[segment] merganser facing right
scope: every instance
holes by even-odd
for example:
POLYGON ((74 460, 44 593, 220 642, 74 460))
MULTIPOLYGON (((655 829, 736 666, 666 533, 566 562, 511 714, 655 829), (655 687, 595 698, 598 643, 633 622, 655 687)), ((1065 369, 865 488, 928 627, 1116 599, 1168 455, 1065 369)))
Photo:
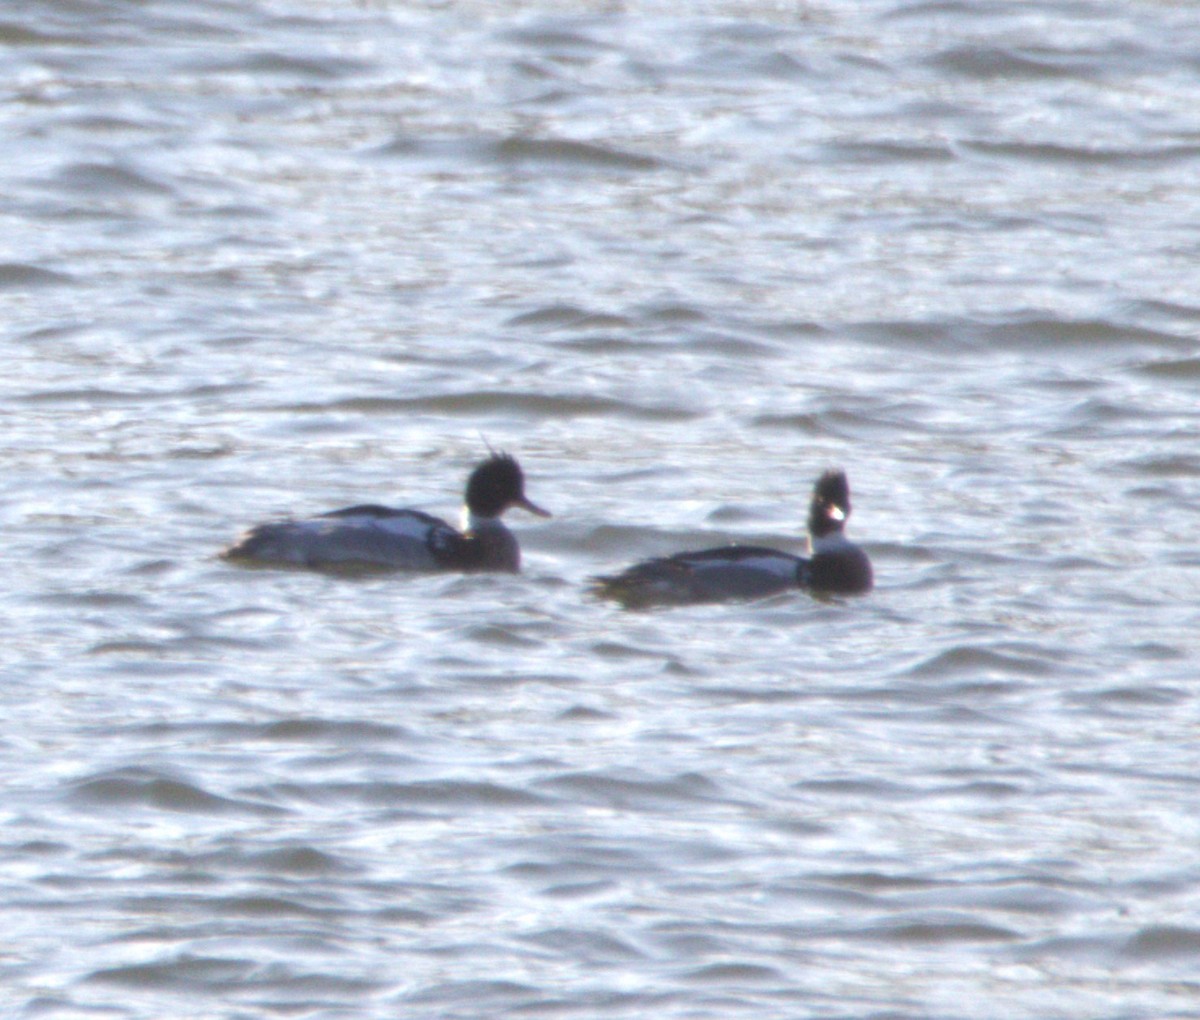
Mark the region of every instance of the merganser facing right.
POLYGON ((867 554, 843 534, 851 507, 848 480, 843 470, 826 470, 815 483, 808 516, 809 558, 800 557, 765 547, 735 545, 656 558, 635 564, 619 574, 595 578, 597 593, 636 608, 758 598, 800 587, 828 594, 864 594, 873 588, 873 571, 867 554))
POLYGON ((412 509, 397 509, 376 505, 360 505, 301 520, 289 520, 255 526, 222 555, 225 559, 264 565, 294 565, 322 570, 356 568, 422 571, 517 572, 520 567, 519 543, 500 518, 508 508, 519 507, 538 516, 549 517, 550 513, 530 501, 524 494, 524 474, 515 458, 505 453, 494 453, 471 472, 466 489, 462 532, 436 516, 412 509))

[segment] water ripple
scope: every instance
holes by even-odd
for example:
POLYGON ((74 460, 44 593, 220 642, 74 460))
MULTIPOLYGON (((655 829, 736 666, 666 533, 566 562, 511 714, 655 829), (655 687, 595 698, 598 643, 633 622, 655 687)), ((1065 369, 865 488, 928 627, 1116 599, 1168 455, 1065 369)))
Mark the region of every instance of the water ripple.
POLYGON ((1185 4, 900 0, 796 6, 732 0, 567 6, 210 0, 60 0, 0 14, 6 87, 3 426, 5 581, 0 627, 6 1002, 16 1016, 373 1015, 624 1017, 1166 1017, 1196 1012, 1196 710, 1197 327, 1197 11, 1185 4), (230 569, 216 554, 246 520, 368 501, 445 509, 487 443, 519 451, 554 519, 519 531, 525 572, 511 576, 351 576, 230 569), (629 614, 587 594, 588 578, 646 556, 737 542, 801 552, 811 480, 833 464, 849 470, 855 501, 850 527, 877 564, 878 589, 864 600, 822 602, 799 591, 763 601, 629 614))
POLYGON ((281 813, 279 809, 262 801, 228 797, 214 794, 193 783, 139 768, 128 768, 96 775, 74 782, 70 799, 83 806, 105 809, 146 808, 203 815, 218 815, 231 813, 272 816, 281 813))

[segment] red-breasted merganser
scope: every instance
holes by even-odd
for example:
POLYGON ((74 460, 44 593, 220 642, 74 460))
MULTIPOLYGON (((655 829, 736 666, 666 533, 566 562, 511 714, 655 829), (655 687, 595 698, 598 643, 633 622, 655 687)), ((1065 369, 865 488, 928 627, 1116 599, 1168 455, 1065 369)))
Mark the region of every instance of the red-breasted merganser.
POLYGON ((521 566, 518 541, 501 520, 502 513, 515 506, 542 517, 551 515, 524 495, 524 475, 515 457, 496 452, 472 471, 466 489, 462 532, 436 516, 412 509, 394 509, 377 505, 359 505, 310 518, 258 525, 221 555, 232 561, 329 569, 364 567, 420 571, 472 571, 517 572, 521 566))
POLYGON ((765 547, 735 545, 656 558, 633 565, 617 575, 596 578, 596 592, 632 607, 696 603, 764 597, 797 587, 830 594, 863 594, 873 587, 873 571, 867 554, 843 534, 851 508, 848 482, 844 471, 828 470, 815 483, 808 517, 809 557, 799 557, 765 547))

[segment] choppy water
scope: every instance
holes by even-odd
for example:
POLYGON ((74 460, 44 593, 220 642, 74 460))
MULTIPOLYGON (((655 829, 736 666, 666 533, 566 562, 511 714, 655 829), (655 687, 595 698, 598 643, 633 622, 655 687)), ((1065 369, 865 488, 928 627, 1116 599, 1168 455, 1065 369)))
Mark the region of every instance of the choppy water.
POLYGON ((47 0, 0 11, 4 534, 3 671, 0 1003, 11 1017, 688 1017, 1157 1018, 1200 1014, 1200 745, 1197 725, 1200 294, 1200 15, 1192 5, 1134 2, 503 3, 409 4, 379 0, 47 0), (251 521, 372 501, 452 513, 483 438, 518 453, 550 522, 514 517, 528 566, 522 577, 339 578, 228 567, 214 553, 251 521), (830 463, 848 468, 857 504, 852 529, 875 559, 878 591, 845 605, 792 596, 755 604, 631 614, 584 596, 585 578, 642 556, 736 539, 797 550, 810 481, 830 463))

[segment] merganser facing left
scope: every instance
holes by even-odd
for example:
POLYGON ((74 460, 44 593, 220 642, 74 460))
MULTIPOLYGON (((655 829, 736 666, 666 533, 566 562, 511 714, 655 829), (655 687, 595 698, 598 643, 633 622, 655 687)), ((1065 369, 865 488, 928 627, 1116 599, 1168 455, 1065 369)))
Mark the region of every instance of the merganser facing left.
POLYGON ((263 564, 294 565, 322 569, 365 567, 416 571, 517 572, 521 568, 518 541, 499 518, 511 507, 519 507, 538 516, 549 517, 549 512, 531 502, 524 494, 524 475, 515 457, 495 452, 472 471, 466 489, 462 532, 436 516, 412 509, 394 509, 377 505, 360 505, 305 519, 258 525, 221 555, 229 560, 263 564))
POLYGON ((808 516, 809 558, 801 557, 764 547, 735 545, 656 558, 633 565, 617 575, 596 578, 596 592, 635 608, 766 597, 797 587, 830 594, 863 594, 873 587, 873 571, 867 554, 843 534, 851 510, 848 479, 841 469, 823 472, 814 487, 808 516))

